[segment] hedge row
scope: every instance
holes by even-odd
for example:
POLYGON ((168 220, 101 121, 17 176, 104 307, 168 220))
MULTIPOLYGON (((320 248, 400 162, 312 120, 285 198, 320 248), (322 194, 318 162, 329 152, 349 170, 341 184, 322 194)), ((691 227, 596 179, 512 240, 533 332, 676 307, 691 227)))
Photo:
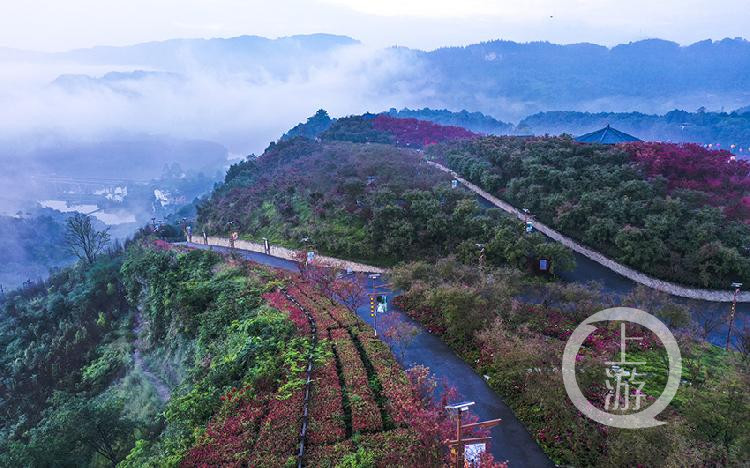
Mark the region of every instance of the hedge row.
MULTIPOLYGON (((329 444, 343 440, 346 436, 345 418, 343 406, 342 392, 336 367, 336 362, 333 352, 326 353, 329 357, 324 363, 317 366, 313 373, 313 380, 309 411, 310 411, 310 420, 307 441, 309 445, 316 445, 329 444)), ((317 345, 327 351, 331 350, 330 340, 323 340, 317 345)))
POLYGON ((330 336, 334 343, 336 351, 341 367, 351 412, 353 432, 382 430, 382 420, 379 409, 369 385, 367 373, 357 350, 347 330, 338 328, 330 330, 330 336))

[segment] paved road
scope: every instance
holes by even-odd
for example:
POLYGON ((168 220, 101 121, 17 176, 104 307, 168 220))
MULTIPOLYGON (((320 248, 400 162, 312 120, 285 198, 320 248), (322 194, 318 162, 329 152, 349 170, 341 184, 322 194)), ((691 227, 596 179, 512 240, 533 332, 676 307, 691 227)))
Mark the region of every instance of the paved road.
MULTIPOLYGON (((492 429, 493 440, 489 449, 498 460, 508 460, 511 467, 545 467, 554 466, 534 440, 526 429, 500 397, 488 386, 483 377, 478 374, 437 337, 431 334, 396 308, 392 307, 388 314, 395 314, 418 327, 419 332, 403 351, 403 360, 401 350, 397 344, 390 342, 394 355, 404 367, 420 364, 429 367, 438 379, 445 379, 458 390, 462 397, 476 403, 471 410, 483 420, 501 418, 504 422, 492 429)), ((297 263, 259 253, 237 250, 244 258, 264 264, 292 271, 298 271, 297 263)), ((359 316, 372 327, 373 322, 369 315, 369 305, 364 303, 357 311, 359 316)), ((378 289, 389 296, 389 303, 394 293, 383 286, 382 280, 377 280, 378 289)), ((184 244, 195 248, 208 249, 204 244, 184 244)), ((221 252, 226 252, 230 249, 214 246, 210 249, 221 252)), ((381 327, 378 323, 378 333, 382 335, 381 327)))
MULTIPOLYGON (((732 288, 728 286, 721 290, 694 288, 656 279, 607 257, 601 253, 583 245, 536 219, 534 223, 535 230, 574 251, 579 253, 624 276, 636 282, 657 290, 679 297, 698 299, 706 301, 731 303, 733 300, 750 303, 750 291, 745 291, 735 294, 732 288)), ((451 175, 467 189, 494 206, 521 220, 528 219, 528 215, 524 214, 521 210, 485 191, 478 186, 462 178, 454 171, 434 161, 426 161, 427 164, 451 175)))
MULTIPOLYGON (((601 284, 603 292, 619 297, 623 297, 633 291, 637 286, 635 282, 578 253, 572 251, 576 264, 575 270, 564 272, 559 275, 561 279, 567 282, 576 282, 583 283, 591 281, 596 281, 601 284)), ((690 308, 694 315, 696 310, 709 308, 713 314, 726 314, 730 307, 728 303, 711 302, 698 300, 673 297, 676 302, 684 304, 690 308)), ((734 329, 733 342, 737 342, 739 338, 736 331, 742 328, 746 321, 750 324, 750 303, 738 303, 734 329)), ((710 334, 708 338, 711 343, 720 346, 725 346, 728 328, 727 324, 723 324, 710 334)), ((483 208, 491 208, 495 206, 477 194, 477 200, 483 208)))

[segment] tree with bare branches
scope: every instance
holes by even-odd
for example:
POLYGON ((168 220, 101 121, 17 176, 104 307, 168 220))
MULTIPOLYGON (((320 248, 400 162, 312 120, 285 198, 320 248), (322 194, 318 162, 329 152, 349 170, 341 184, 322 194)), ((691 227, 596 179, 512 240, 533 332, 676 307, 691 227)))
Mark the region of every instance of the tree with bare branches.
POLYGON ((344 306, 354 314, 356 314, 358 307, 366 301, 366 292, 361 278, 356 275, 352 278, 337 278, 331 285, 331 290, 333 294, 333 297, 337 298, 344 306))
POLYGON ((80 259, 92 264, 96 258, 104 249, 110 241, 111 237, 109 233, 109 227, 100 232, 92 225, 92 221, 90 216, 81 213, 77 213, 67 220, 65 237, 67 245, 68 251, 80 259))

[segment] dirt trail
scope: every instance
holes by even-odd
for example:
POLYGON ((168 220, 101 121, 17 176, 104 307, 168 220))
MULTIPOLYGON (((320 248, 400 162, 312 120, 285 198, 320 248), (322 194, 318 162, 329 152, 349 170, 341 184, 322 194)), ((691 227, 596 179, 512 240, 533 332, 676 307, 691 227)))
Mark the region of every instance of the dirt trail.
POLYGON ((133 356, 135 367, 141 371, 149 382, 155 389, 161 401, 166 402, 171 398, 171 391, 164 381, 153 372, 143 358, 142 351, 144 348, 144 344, 142 336, 142 332, 144 323, 141 311, 137 309, 135 317, 135 325, 133 330, 136 335, 134 346, 133 356))

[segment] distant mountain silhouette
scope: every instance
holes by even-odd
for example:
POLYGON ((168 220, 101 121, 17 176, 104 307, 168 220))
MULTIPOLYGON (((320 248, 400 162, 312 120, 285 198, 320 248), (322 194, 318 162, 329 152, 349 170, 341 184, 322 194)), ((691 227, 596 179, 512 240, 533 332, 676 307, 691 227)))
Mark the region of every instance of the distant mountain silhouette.
POLYGON ((300 68, 306 66, 321 55, 343 46, 355 45, 359 42, 348 37, 326 34, 311 34, 270 39, 258 36, 242 36, 230 38, 195 39, 174 39, 163 41, 149 42, 126 46, 99 46, 56 53, 29 52, 10 49, 0 49, 0 59, 51 60, 62 60, 91 65, 101 65, 147 67, 170 71, 182 71, 194 66, 221 71, 252 70, 261 64, 266 68, 278 73, 289 72, 291 67, 300 68))
POLYGON ((54 80, 50 85, 58 87, 70 92, 87 91, 97 89, 107 89, 127 96, 134 97, 139 95, 138 91, 130 85, 149 79, 158 80, 168 80, 171 85, 178 85, 184 81, 184 77, 180 74, 167 72, 135 70, 131 72, 109 72, 100 77, 94 77, 83 74, 67 74, 61 75, 54 80))
POLYGON ((742 38, 716 41, 706 40, 687 46, 663 40, 653 39, 620 45, 612 48, 591 44, 560 45, 543 42, 521 44, 508 41, 494 41, 462 47, 448 47, 418 54, 430 85, 449 107, 475 109, 501 118, 520 117, 524 113, 554 109, 593 110, 639 110, 645 112, 664 112, 675 107, 692 108, 703 106, 716 110, 722 107, 736 108, 750 103, 750 42, 742 38))
MULTIPOLYGON (((471 110, 506 121, 516 121, 534 113, 559 109, 590 112, 636 111, 649 114, 663 114, 673 109, 694 109, 704 107, 712 111, 743 108, 747 112, 750 93, 750 41, 740 38, 718 40, 707 40, 684 46, 662 39, 651 39, 608 47, 588 43, 561 45, 544 42, 520 43, 498 40, 461 47, 448 47, 427 51, 397 47, 379 51, 375 65, 360 68, 363 82, 372 73, 371 93, 386 95, 396 93, 411 97, 408 101, 430 109, 471 110), (386 82, 379 81, 380 65, 388 70, 386 82)), ((0 60, 56 60, 137 70, 155 70, 187 76, 196 71, 218 75, 238 72, 258 80, 304 80, 316 70, 334 70, 342 57, 335 54, 343 47, 355 46, 359 42, 349 37, 324 34, 314 34, 271 39, 255 36, 245 36, 223 39, 177 39, 119 47, 103 46, 48 54, 0 48, 0 60)), ((104 85, 126 93, 130 91, 105 76, 92 81, 85 78, 62 77, 56 84, 72 88, 104 85)), ((145 80, 155 77, 147 72, 133 72, 126 80, 145 80)), ((491 133, 502 133, 501 127, 489 122, 491 133)), ((382 109, 399 103, 383 102, 382 109)), ((372 53, 362 48, 361 54, 372 53)))

